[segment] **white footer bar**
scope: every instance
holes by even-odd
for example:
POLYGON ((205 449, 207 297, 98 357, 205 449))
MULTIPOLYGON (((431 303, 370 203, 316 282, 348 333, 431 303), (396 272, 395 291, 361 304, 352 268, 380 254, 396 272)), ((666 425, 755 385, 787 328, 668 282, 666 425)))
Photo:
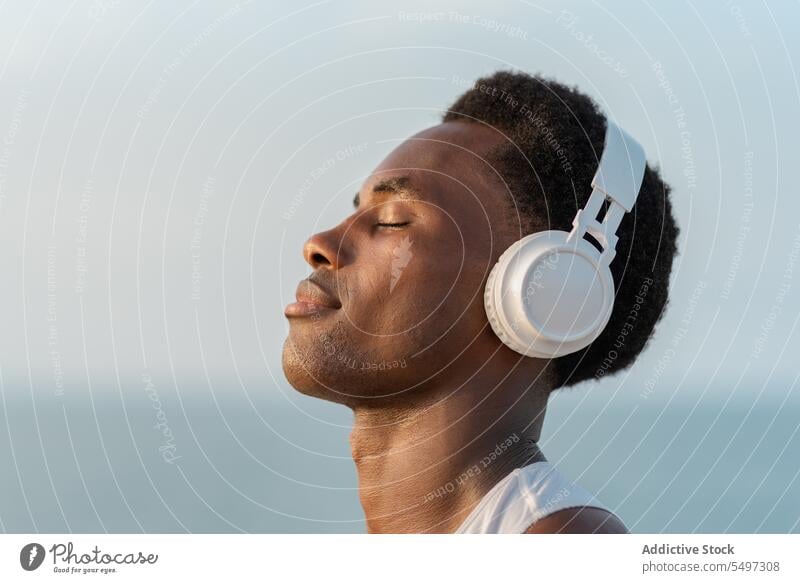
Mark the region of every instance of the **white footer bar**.
POLYGON ((230 582, 259 581, 348 581, 421 583, 435 580, 478 581, 526 580, 591 581, 800 581, 800 535, 512 535, 502 536, 402 535, 384 536, 347 535, 70 535, 0 534, 0 581, 160 581, 186 581, 188 577, 217 578, 230 582))

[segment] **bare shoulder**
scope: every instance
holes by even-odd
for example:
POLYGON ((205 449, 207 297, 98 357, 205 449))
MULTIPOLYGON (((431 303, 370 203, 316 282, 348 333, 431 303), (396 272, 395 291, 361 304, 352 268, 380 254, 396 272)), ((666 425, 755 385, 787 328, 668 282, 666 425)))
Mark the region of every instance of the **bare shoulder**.
POLYGON ((577 507, 560 510, 537 521, 526 530, 525 534, 619 534, 628 533, 627 529, 618 517, 604 509, 593 507, 577 507))

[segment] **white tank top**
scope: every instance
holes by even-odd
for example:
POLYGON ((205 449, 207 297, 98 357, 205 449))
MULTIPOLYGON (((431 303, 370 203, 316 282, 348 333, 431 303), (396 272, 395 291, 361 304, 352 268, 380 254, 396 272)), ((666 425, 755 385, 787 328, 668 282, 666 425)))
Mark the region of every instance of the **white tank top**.
POLYGON ((541 461, 514 470, 494 486, 483 498, 455 533, 489 534, 500 533, 523 533, 535 522, 548 515, 567 508, 589 506, 608 510, 593 495, 564 476, 554 465, 547 461, 541 461))

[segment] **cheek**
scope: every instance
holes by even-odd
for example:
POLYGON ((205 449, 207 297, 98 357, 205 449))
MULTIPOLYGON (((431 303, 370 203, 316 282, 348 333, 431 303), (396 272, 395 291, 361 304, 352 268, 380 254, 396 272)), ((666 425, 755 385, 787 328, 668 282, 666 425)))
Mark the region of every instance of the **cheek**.
POLYGON ((426 307, 430 302, 423 283, 428 277, 432 264, 426 249, 411 237, 398 237, 387 243, 370 251, 370 260, 360 269, 357 281, 351 286, 346 315, 351 324, 359 330, 375 337, 395 336, 410 332, 426 315, 426 307))
POLYGON ((424 296, 426 313, 431 314, 427 335, 441 336, 446 333, 451 343, 460 344, 462 340, 468 343, 478 334, 487 322, 483 299, 485 282, 490 270, 490 243, 486 238, 486 233, 476 227, 477 219, 470 227, 450 234, 446 240, 437 241, 431 251, 431 260, 418 275, 417 294, 424 296))
POLYGON ((454 325, 458 326, 463 321, 482 317, 482 284, 485 266, 477 262, 468 261, 462 248, 435 241, 427 244, 419 240, 391 255, 381 268, 373 273, 371 288, 376 291, 370 302, 369 313, 362 314, 364 319, 372 322, 369 329, 376 333, 396 335, 396 340, 405 333, 416 340, 440 336, 454 325))
POLYGON ((485 314, 483 306, 483 286, 485 266, 466 261, 462 264, 454 262, 445 269, 440 269, 430 275, 430 280, 432 284, 426 287, 430 288, 429 298, 431 303, 430 310, 433 315, 432 319, 437 323, 436 328, 436 334, 472 331, 485 320, 485 314))

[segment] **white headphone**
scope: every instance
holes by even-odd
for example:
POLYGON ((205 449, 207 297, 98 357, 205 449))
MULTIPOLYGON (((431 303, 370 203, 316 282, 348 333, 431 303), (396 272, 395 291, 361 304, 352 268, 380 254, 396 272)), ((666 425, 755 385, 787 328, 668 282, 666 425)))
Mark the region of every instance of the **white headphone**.
POLYGON ((621 128, 608 121, 604 148, 598 169, 592 181, 593 190, 585 207, 576 214, 571 232, 552 230, 531 234, 511 245, 501 256, 489 275, 484 296, 485 309, 492 328, 501 341, 515 351, 526 356, 551 359, 573 353, 589 345, 601 334, 612 313, 615 293, 613 279, 609 266, 616 253, 616 232, 625 213, 631 211, 640 190, 646 163, 645 153, 641 145, 621 128), (602 252, 584 237, 587 233, 599 243, 602 252), (598 220, 604 201, 610 202, 605 215, 598 220))

